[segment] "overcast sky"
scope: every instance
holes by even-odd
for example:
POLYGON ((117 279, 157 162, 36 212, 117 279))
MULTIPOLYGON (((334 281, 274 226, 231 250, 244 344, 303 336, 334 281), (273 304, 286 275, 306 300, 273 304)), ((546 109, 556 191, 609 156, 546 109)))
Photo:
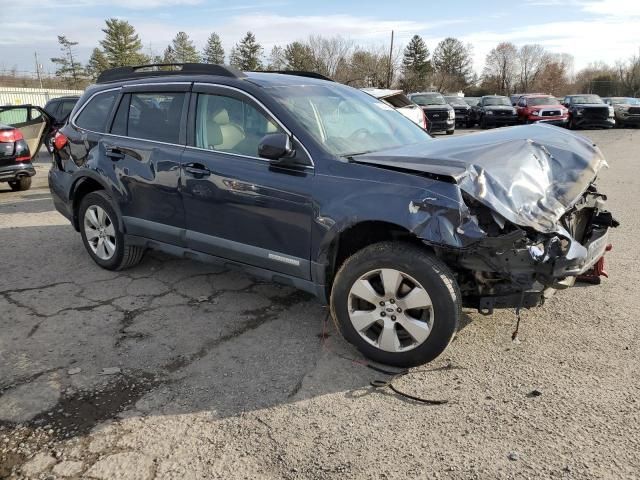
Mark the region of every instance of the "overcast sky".
POLYGON ((144 43, 145 53, 160 54, 178 31, 186 31, 201 50, 208 35, 214 31, 220 34, 226 51, 249 30, 253 31, 267 54, 272 46, 306 38, 309 34, 340 35, 361 44, 381 45, 388 41, 392 29, 396 31, 396 40, 403 45, 414 34, 423 35, 431 52, 440 40, 448 36, 456 37, 473 45, 476 71, 481 71, 486 53, 500 41, 510 41, 516 44, 540 43, 553 52, 566 52, 575 56, 575 68, 579 69, 594 61, 614 62, 639 52, 640 44, 640 0, 504 0, 426 1, 318 0, 309 2, 297 0, 252 1, 192 0, 16 0, 3 2, 0 32, 0 69, 35 71, 34 52, 38 53, 45 71, 54 71, 49 58, 59 54, 56 35, 62 34, 79 43, 77 51, 83 63, 103 36, 104 19, 111 17, 125 19, 134 25, 144 43))

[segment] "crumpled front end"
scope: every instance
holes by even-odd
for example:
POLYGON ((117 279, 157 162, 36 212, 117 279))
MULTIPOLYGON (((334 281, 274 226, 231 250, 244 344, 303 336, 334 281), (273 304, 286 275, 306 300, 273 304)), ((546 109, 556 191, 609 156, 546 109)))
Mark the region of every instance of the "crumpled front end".
POLYGON ((411 230, 437 253, 456 273, 465 305, 489 312, 496 308, 533 306, 542 302, 545 290, 566 288, 574 283, 576 277, 590 270, 603 256, 609 244, 608 231, 619 224, 605 208, 606 197, 598 192, 594 182, 600 169, 607 165, 600 150, 584 138, 557 128, 548 126, 515 127, 504 133, 485 133, 463 137, 455 141, 440 140, 418 161, 415 151, 408 149, 393 157, 372 159, 372 163, 406 171, 419 171, 430 178, 449 179, 451 188, 439 191, 452 205, 458 195, 457 208, 443 208, 443 202, 439 195, 413 200, 409 206, 414 215, 411 230))

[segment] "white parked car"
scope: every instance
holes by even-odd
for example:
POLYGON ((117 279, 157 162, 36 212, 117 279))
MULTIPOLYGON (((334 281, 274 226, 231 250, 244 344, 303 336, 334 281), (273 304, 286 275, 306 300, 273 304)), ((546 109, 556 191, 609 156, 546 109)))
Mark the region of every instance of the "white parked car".
POLYGON ((424 129, 428 128, 426 117, 423 112, 422 108, 413 102, 404 94, 402 90, 383 89, 375 88, 362 88, 361 90, 374 97, 382 101, 395 109, 400 113, 424 129))

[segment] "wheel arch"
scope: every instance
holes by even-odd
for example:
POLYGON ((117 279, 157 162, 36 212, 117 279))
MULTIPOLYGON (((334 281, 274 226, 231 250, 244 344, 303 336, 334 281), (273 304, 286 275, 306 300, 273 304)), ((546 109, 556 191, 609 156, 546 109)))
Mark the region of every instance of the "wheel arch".
MULTIPOLYGON (((75 229, 79 232, 79 214, 80 204, 83 198, 90 193, 100 191, 110 192, 110 190, 104 182, 98 175, 94 175, 89 172, 83 172, 85 174, 74 180, 71 188, 69 197, 72 204, 72 222, 75 229)), ((121 212, 117 203, 112 199, 111 204, 118 216, 118 227, 124 232, 121 212)))
POLYGON ((345 260, 358 251, 372 244, 387 241, 400 241, 413 244, 431 250, 433 250, 420 240, 417 235, 402 225, 383 220, 362 220, 344 226, 325 239, 322 258, 320 262, 324 270, 325 290, 328 299, 329 298, 332 284, 336 274, 345 260))

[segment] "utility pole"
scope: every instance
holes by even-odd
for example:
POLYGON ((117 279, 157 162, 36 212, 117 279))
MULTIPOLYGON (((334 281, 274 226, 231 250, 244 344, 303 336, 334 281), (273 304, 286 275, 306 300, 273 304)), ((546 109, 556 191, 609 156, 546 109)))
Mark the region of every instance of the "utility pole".
POLYGON ((34 52, 35 62, 37 77, 41 90, 43 87, 43 85, 40 73, 40 65, 39 65, 37 52, 34 52))
POLYGON ((394 36, 394 32, 392 29, 391 35, 391 39, 389 57, 389 61, 387 79, 387 88, 391 88, 392 74, 393 65, 392 62, 393 50, 394 36))

